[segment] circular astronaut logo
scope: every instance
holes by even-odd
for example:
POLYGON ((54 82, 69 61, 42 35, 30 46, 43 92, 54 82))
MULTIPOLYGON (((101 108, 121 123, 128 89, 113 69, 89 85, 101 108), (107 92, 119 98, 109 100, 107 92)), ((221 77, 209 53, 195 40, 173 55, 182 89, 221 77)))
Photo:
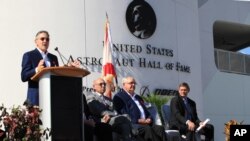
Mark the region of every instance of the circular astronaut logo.
POLYGON ((131 33, 135 36, 141 39, 146 39, 152 36, 155 31, 156 27, 156 16, 153 9, 152 8, 148 3, 143 0, 133 0, 129 5, 126 12, 126 19, 127 25, 131 33))

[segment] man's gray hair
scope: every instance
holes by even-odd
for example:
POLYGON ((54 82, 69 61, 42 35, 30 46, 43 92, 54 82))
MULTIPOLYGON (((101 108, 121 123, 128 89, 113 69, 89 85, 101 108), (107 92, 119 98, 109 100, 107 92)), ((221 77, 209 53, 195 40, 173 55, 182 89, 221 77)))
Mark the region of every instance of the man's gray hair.
POLYGON ((122 80, 122 84, 126 83, 129 78, 134 79, 132 76, 126 76, 128 77, 124 77, 122 80))
POLYGON ((49 34, 48 31, 44 30, 40 30, 42 31, 38 31, 35 37, 36 37, 41 34, 44 33, 48 35, 49 38, 49 34))

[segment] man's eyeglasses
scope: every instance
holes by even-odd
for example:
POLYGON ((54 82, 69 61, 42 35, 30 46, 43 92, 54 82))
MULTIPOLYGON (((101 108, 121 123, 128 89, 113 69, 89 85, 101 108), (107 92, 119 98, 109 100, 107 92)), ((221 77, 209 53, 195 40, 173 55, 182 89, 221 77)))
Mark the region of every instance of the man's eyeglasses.
POLYGON ((102 86, 106 86, 106 83, 99 83, 96 85, 102 86))
POLYGON ((47 38, 43 37, 39 39, 42 41, 47 40, 45 41, 50 41, 50 38, 47 38))
POLYGON ((133 85, 131 84, 136 85, 136 82, 127 82, 127 84, 133 85))

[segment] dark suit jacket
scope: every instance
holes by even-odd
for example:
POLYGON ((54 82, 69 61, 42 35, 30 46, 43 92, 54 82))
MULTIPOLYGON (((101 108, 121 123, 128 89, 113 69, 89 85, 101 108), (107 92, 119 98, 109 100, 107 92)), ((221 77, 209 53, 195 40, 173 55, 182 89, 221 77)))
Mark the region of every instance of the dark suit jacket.
MULTIPOLYGON (((171 99, 170 107, 171 109, 170 125, 170 129, 179 129, 186 126, 186 121, 187 121, 185 117, 185 105, 183 99, 179 96, 177 96, 171 99)), ((197 126, 200 122, 200 121, 197 115, 196 104, 194 101, 189 98, 187 98, 187 100, 190 106, 191 110, 191 114, 192 118, 191 121, 195 123, 197 126)))
MULTIPOLYGON (((39 105, 39 101, 38 96, 39 96, 38 91, 38 82, 36 81, 32 81, 31 78, 36 72, 35 69, 37 66, 40 60, 43 59, 42 56, 38 50, 39 49, 34 49, 34 50, 24 53, 22 60, 22 64, 21 79, 24 82, 28 81, 28 86, 27 99, 29 103, 35 105, 39 105)), ((48 53, 48 55, 47 56, 51 64, 51 68, 53 66, 58 66, 58 60, 56 56, 52 54, 48 53)))
MULTIPOLYGON (((128 114, 130 116, 131 120, 132 123, 137 124, 138 124, 138 119, 140 119, 140 111, 136 104, 131 97, 127 94, 125 90, 121 89, 120 92, 119 92, 114 96, 113 101, 114 107, 118 113, 119 114, 128 114)), ((150 114, 146 107, 145 107, 143 99, 138 95, 136 95, 135 98, 139 101, 145 112, 145 114, 146 118, 150 118, 152 119, 150 114)))
MULTIPOLYGON (((97 141, 101 140, 108 141, 112 141, 112 129, 111 125, 104 123, 100 123, 102 122, 95 121, 95 126, 93 127, 89 125, 84 123, 84 133, 85 141, 93 141, 94 135, 97 137, 97 141)), ((92 118, 92 115, 87 104, 86 98, 84 94, 83 95, 83 99, 84 111, 87 120, 89 120, 89 118, 92 118)))

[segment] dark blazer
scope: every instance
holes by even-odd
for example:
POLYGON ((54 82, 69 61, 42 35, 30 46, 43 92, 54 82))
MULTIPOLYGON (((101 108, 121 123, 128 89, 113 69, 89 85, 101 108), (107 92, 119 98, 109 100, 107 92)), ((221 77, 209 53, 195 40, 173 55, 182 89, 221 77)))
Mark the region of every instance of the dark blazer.
MULTIPOLYGON (((42 56, 38 50, 39 49, 34 49, 34 50, 24 53, 22 60, 22 61, 21 80, 24 82, 28 81, 28 86, 27 99, 28 103, 35 105, 39 105, 39 101, 38 96, 39 96, 38 91, 38 82, 36 81, 32 81, 31 78, 36 72, 35 70, 40 60, 43 59, 42 56)), ((56 56, 52 54, 48 53, 48 55, 47 56, 51 64, 51 67, 56 66, 58 66, 58 60, 56 56)))
MULTIPOLYGON (((112 129, 111 125, 107 124, 108 123, 96 122, 95 120, 95 125, 94 127, 89 125, 85 123, 84 124, 84 135, 85 141, 93 141, 94 135, 96 136, 97 140, 98 141, 104 140, 105 141, 112 141, 112 129)), ((84 111, 83 111, 85 115, 87 120, 89 120, 89 118, 92 118, 92 115, 88 106, 85 95, 83 93, 83 101, 84 111)))
MULTIPOLYGON (((130 116, 131 120, 132 123, 137 124, 138 124, 138 119, 140 119, 140 111, 136 104, 133 100, 127 93, 125 90, 121 89, 120 92, 119 92, 114 96, 113 101, 114 107, 118 113, 119 114, 128 114, 130 116)), ((141 105, 143 108, 144 109, 146 118, 152 118, 149 112, 145 106, 144 103, 143 99, 138 95, 135 96, 135 97, 141 104, 141 105)))
MULTIPOLYGON (((183 99, 179 96, 177 96, 171 99, 170 107, 171 109, 170 125, 170 129, 179 129, 184 126, 186 126, 186 121, 187 121, 185 117, 185 105, 183 99)), ((198 125, 200 122, 200 121, 197 115, 196 104, 194 101, 189 98, 187 98, 187 100, 190 106, 191 112, 191 117, 192 115, 191 121, 198 125)))

